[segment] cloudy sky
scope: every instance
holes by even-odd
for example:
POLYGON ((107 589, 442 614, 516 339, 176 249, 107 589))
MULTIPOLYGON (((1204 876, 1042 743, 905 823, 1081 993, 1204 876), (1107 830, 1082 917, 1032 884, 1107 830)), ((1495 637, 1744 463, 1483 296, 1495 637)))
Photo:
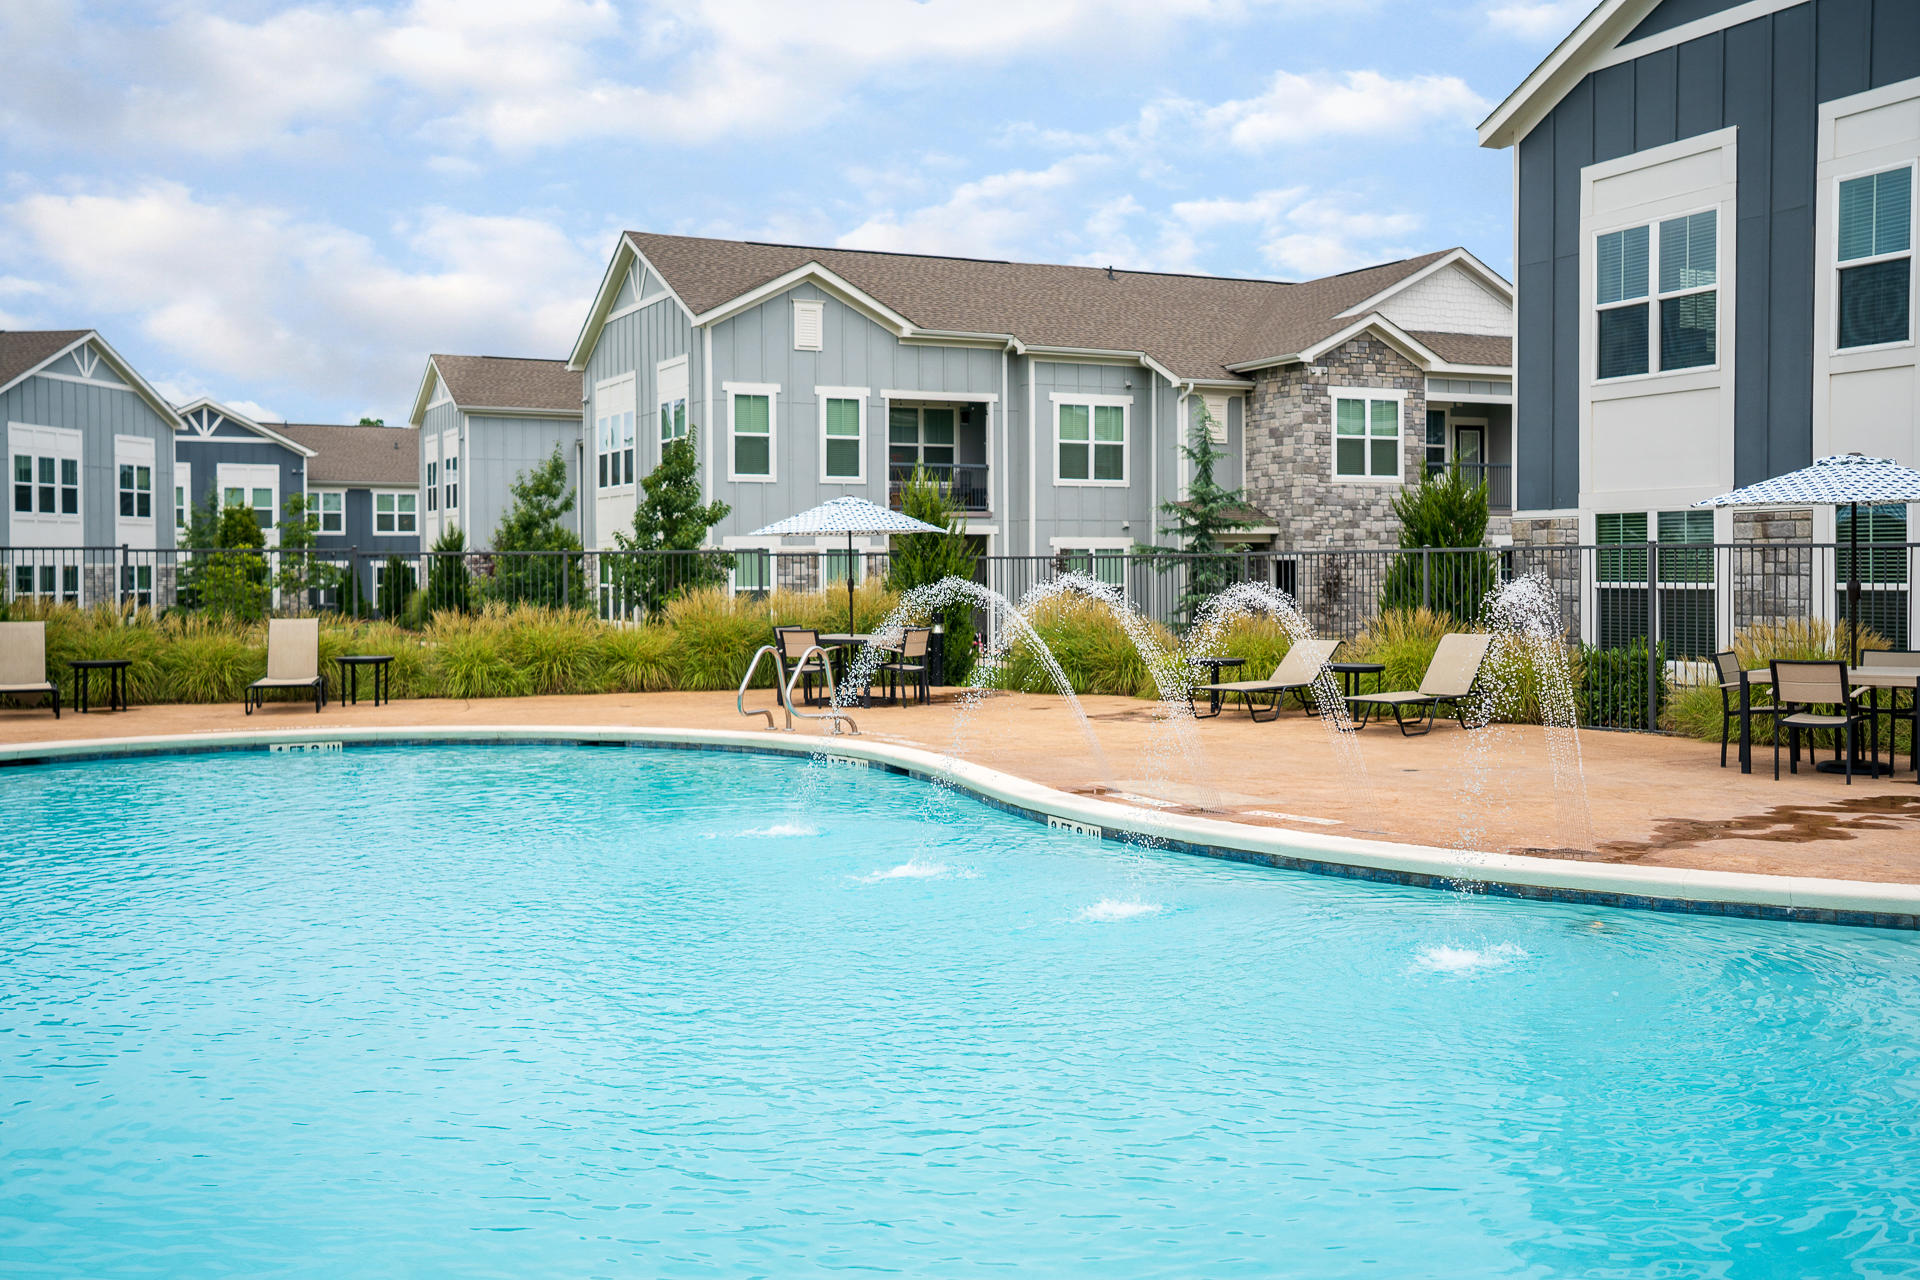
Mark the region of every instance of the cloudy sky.
POLYGON ((403 421, 428 351, 565 356, 620 229, 1300 279, 1458 243, 1510 272, 1510 156, 1476 148, 1473 126, 1587 10, 1590 0, 686 0, 670 5, 594 0, 420 0, 390 5, 2 0, 0 29, 0 327, 96 327, 163 391, 181 401, 204 392, 275 419, 403 421))

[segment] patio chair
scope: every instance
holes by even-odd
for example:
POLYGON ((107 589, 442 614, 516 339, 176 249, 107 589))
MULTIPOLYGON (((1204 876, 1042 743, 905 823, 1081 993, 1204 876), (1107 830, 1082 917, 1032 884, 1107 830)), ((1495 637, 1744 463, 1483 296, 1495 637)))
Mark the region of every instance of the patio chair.
POLYGON ((271 690, 311 690, 316 714, 322 710, 325 700, 325 679, 320 669, 319 648, 319 621, 315 618, 270 620, 268 634, 267 675, 252 683, 245 692, 245 708, 248 715, 264 704, 264 694, 271 690))
MULTIPOLYGON (((1858 655, 1860 667, 1888 667, 1920 671, 1920 650, 1865 650, 1858 655)), ((1873 730, 1877 749, 1880 716, 1887 717, 1890 765, 1895 756, 1895 731, 1903 713, 1898 704, 1898 691, 1889 690, 1888 707, 1872 709, 1875 719, 1873 730)), ((1908 690, 1909 706, 1904 712, 1910 725, 1910 766, 1920 775, 1920 696, 1908 690)))
POLYGON ((820 654, 802 660, 808 649, 819 645, 819 632, 811 628, 790 626, 775 628, 775 652, 781 687, 785 688, 797 669, 800 675, 803 703, 814 703, 813 684, 817 677, 830 696, 829 672, 820 654))
POLYGON ((1344 642, 1339 640, 1308 639, 1295 642, 1267 680, 1210 683, 1193 687, 1192 693, 1217 693, 1223 696, 1237 695, 1253 720, 1261 722, 1277 719, 1286 693, 1302 693, 1313 686, 1320 673, 1344 642))
POLYGON ((1751 702, 1752 690, 1749 695, 1749 706, 1743 721, 1739 698, 1743 672, 1734 650, 1715 652, 1713 659, 1722 705, 1723 722, 1720 765, 1726 767, 1732 725, 1739 720, 1743 722, 1743 739, 1751 741, 1751 723, 1753 715, 1769 713, 1768 706, 1753 706, 1751 702))
POLYGON ((1363 729, 1375 715, 1390 707, 1403 736, 1417 736, 1429 732, 1442 704, 1448 704, 1462 727, 1466 727, 1467 705, 1492 640, 1491 635, 1452 633, 1442 636, 1418 690, 1355 695, 1346 701, 1359 709, 1354 726, 1363 729), (1420 713, 1410 722, 1405 714, 1410 707, 1420 713))
MULTIPOLYGON (((1785 728, 1789 735, 1791 772, 1797 774, 1801 734, 1827 730, 1834 731, 1836 751, 1844 760, 1847 785, 1851 785, 1858 725, 1869 718, 1865 710, 1855 705, 1856 692, 1849 687, 1846 662, 1837 660, 1773 660, 1771 664, 1774 689, 1774 777, 1779 779, 1780 729, 1785 728), (1821 707, 1835 708, 1830 713, 1815 710, 1821 707)), ((1877 742, 1873 758, 1877 767, 1877 742)))
POLYGON ((46 679, 45 625, 43 621, 0 622, 0 694, 22 697, 42 695, 48 698, 56 719, 60 719, 60 693, 57 685, 46 679))
POLYGON ((897 658, 879 664, 876 670, 884 675, 886 693, 889 700, 898 700, 904 677, 913 677, 913 684, 923 704, 930 702, 930 666, 926 659, 932 628, 924 627, 910 627, 904 629, 897 658))

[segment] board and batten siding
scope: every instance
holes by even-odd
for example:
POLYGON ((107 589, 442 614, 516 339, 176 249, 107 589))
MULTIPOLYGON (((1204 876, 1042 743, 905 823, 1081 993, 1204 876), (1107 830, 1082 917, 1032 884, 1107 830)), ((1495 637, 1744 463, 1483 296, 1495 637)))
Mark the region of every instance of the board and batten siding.
MULTIPOLYGON (((0 431, 11 424, 79 431, 81 438, 81 537, 84 545, 98 547, 117 545, 118 476, 115 454, 115 436, 139 437, 154 442, 153 548, 173 548, 172 492, 174 481, 173 426, 128 385, 94 385, 103 382, 121 383, 104 361, 95 368, 91 384, 33 375, 0 395, 0 431)), ((12 535, 11 456, 6 460, 7 500, 0 504, 0 545, 18 545, 12 535)))
MULTIPOLYGON (((604 324, 589 357, 583 377, 584 414, 579 430, 582 487, 578 494, 582 542, 591 549, 613 548, 614 526, 629 532, 638 479, 658 465, 661 450, 657 409, 657 376, 660 363, 683 357, 688 359, 688 420, 700 430, 702 457, 718 457, 709 450, 710 429, 703 400, 702 355, 686 312, 668 296, 661 296, 654 302, 604 324), (597 386, 627 376, 634 377, 635 435, 635 485, 616 500, 596 498, 597 386), (603 506, 608 517, 599 518, 603 506)), ((615 311, 632 301, 630 288, 624 284, 615 311)), ((659 288, 649 272, 643 285, 643 296, 659 288)))
MULTIPOLYGON (((1734 239, 1734 315, 1720 315, 1720 342, 1733 351, 1733 484, 1747 484, 1810 462, 1812 445, 1814 314, 1816 129, 1820 103, 1920 76, 1920 5, 1910 0, 1812 0, 1590 73, 1519 143, 1517 160, 1516 507, 1525 510, 1571 509, 1579 503, 1582 377, 1581 172, 1594 165, 1723 129, 1737 129, 1737 181, 1733 223, 1719 232, 1734 239)), ((1652 35, 1735 6, 1732 1, 1665 0, 1629 39, 1652 35)))
MULTIPOLYGON (((196 508, 211 497, 219 504, 218 469, 220 465, 274 466, 278 473, 276 523, 284 515, 286 498, 304 492, 306 458, 278 443, 222 419, 212 436, 203 437, 191 431, 174 434, 174 450, 177 460, 188 465, 191 485, 190 507, 196 508)), ((171 523, 172 487, 170 483, 167 492, 169 519, 171 523)))
POLYGON ((591 502, 591 487, 582 492, 579 459, 581 425, 577 419, 505 416, 466 413, 464 419, 459 516, 465 521, 469 548, 491 548, 500 523, 512 506, 511 486, 550 458, 557 446, 566 462, 568 483, 575 495, 574 512, 562 520, 563 525, 578 530, 574 521, 585 502, 591 502))
MULTIPOLYGON (((1151 430, 1155 375, 1138 365, 1053 362, 1041 359, 1034 364, 1034 403, 1037 431, 1038 478, 1036 507, 1038 552, 1049 553, 1053 539, 1132 537, 1144 541, 1152 531, 1154 481, 1150 478, 1157 467, 1167 500, 1172 499, 1170 452, 1156 449, 1151 430), (1056 433, 1058 395, 1070 398, 1077 394, 1127 398, 1126 484, 1118 485, 1059 484, 1056 433)), ((1172 418, 1172 402, 1163 398, 1162 409, 1172 418)))

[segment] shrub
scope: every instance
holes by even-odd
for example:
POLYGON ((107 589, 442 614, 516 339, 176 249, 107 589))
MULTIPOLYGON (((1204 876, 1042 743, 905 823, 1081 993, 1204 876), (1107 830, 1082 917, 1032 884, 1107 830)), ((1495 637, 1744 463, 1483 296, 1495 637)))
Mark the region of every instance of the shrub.
POLYGON ((448 525, 431 546, 425 590, 427 614, 442 612, 467 613, 472 607, 472 590, 471 575, 466 564, 464 532, 456 525, 448 525))
POLYGON ((627 692, 655 692, 674 688, 672 659, 677 634, 663 625, 642 625, 604 628, 599 638, 600 659, 605 688, 627 692))
POLYGON ((429 629, 433 677, 443 696, 462 699, 516 696, 525 692, 523 677, 506 656, 501 638, 506 610, 493 605, 480 615, 436 615, 429 629))
MULTIPOLYGON (((1075 693, 1146 697, 1159 696, 1153 674, 1119 621, 1103 603, 1082 596, 1060 595, 1044 601, 1029 614, 1034 629, 1050 650, 1075 693)), ((1002 687, 1051 693, 1055 686, 1038 651, 1024 635, 1015 637, 999 681, 1002 687)), ((1176 643, 1170 633, 1156 624, 1149 624, 1164 651, 1173 651, 1176 643)))
POLYGON ((1382 586, 1381 607, 1383 611, 1429 606, 1451 616, 1458 624, 1477 621, 1482 597, 1497 582, 1498 561, 1494 554, 1468 550, 1482 546, 1490 514, 1487 485, 1467 483, 1457 466, 1440 473, 1427 473, 1418 485, 1403 490, 1392 499, 1392 509, 1403 525, 1397 542, 1409 553, 1395 557, 1382 586), (1422 555, 1419 549, 1445 549, 1422 555))
MULTIPOLYGON (((949 483, 943 483, 917 466, 901 489, 900 506, 902 513, 946 530, 938 534, 912 534, 892 537, 887 586, 899 593, 954 577, 971 580, 977 563, 974 542, 964 531, 965 519, 949 483)), ((975 605, 970 601, 958 602, 925 622, 943 627, 943 675, 948 684, 965 684, 972 667, 975 605)))
MULTIPOLYGON (((766 604, 743 596, 729 596, 723 587, 707 587, 687 593, 669 601, 664 608, 666 624, 673 630, 675 639, 670 659, 676 688, 691 690, 737 689, 749 659, 760 645, 772 642, 772 632, 766 604)), ((756 683, 771 683, 771 664, 761 666, 762 679, 756 683)))
POLYGON ((1582 724, 1625 729, 1648 729, 1657 726, 1671 690, 1665 670, 1665 646, 1656 646, 1652 658, 1655 706, 1653 721, 1649 722, 1647 711, 1649 668, 1649 652, 1644 638, 1625 646, 1581 646, 1580 655, 1579 701, 1582 724))
POLYGON ((597 692, 601 688, 598 632, 604 624, 583 612, 543 609, 524 609, 513 612, 503 629, 502 650, 507 661, 517 670, 525 693, 554 694, 597 692))

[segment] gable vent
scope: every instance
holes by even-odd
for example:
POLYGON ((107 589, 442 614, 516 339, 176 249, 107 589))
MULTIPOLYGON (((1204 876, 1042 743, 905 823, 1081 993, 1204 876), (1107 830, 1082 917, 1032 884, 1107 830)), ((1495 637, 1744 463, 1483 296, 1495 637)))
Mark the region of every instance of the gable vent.
POLYGON ((1225 446, 1228 441, 1228 397, 1224 394, 1209 393, 1201 396, 1210 419, 1209 432, 1215 444, 1225 446))
POLYGON ((819 301, 796 300, 793 304, 794 350, 818 351, 822 349, 823 331, 823 303, 819 301))

